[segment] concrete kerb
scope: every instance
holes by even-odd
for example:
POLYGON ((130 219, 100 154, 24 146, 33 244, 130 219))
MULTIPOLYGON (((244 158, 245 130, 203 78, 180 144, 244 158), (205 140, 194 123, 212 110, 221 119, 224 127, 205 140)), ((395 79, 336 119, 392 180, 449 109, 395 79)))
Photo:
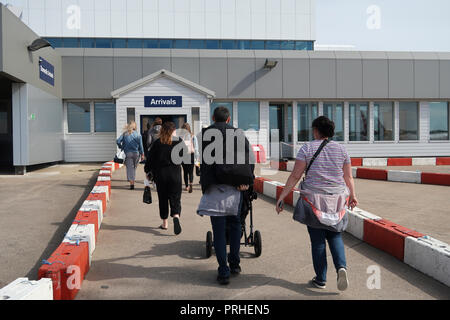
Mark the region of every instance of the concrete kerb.
MULTIPOLYGON (((68 283, 63 283, 63 281, 57 277, 45 277, 40 274, 48 274, 48 272, 41 272, 42 268, 50 266, 54 263, 60 263, 60 261, 55 261, 51 263, 45 260, 38 273, 39 281, 29 281, 28 278, 19 278, 0 290, 0 300, 45 300, 74 299, 80 288, 76 287, 72 288, 68 283), (63 290, 70 293, 62 296, 61 291, 63 290)), ((82 243, 88 246, 88 253, 85 258, 80 258, 86 263, 91 266, 92 256, 96 246, 96 228, 94 224, 80 224, 80 221, 74 220, 72 224, 61 243, 77 247, 82 243)), ((108 183, 108 185, 100 185, 94 187, 88 197, 94 195, 105 194, 108 203, 110 200, 110 185, 112 172, 124 166, 111 162, 106 162, 101 168, 97 180, 99 182, 108 183)), ((101 200, 85 200, 81 206, 78 212, 87 212, 96 211, 98 214, 98 228, 100 228, 106 208, 101 200)), ((80 277, 79 282, 80 286, 86 273, 82 271, 79 274, 80 277)), ((61 245, 55 252, 49 256, 53 256, 60 249, 61 245)))
MULTIPOLYGON (((408 229, 385 220, 378 216, 359 208, 354 208, 353 211, 347 210, 349 220, 346 232, 352 235, 362 241, 367 242, 365 239, 365 230, 369 224, 377 224, 380 231, 379 237, 384 232, 389 232, 393 231, 397 233, 397 241, 396 245, 401 245, 404 253, 402 261, 417 270, 431 277, 450 287, 450 246, 429 236, 425 236, 413 230, 408 229)), ((284 184, 264 178, 262 194, 277 200, 276 188, 284 185, 284 184)), ((296 204, 300 196, 300 191, 291 191, 293 194, 293 207, 296 204)), ((257 177, 256 180, 262 180, 263 178, 257 177)), ((374 232, 372 227, 371 233, 374 232)), ((384 252, 390 253, 382 249, 384 252)))

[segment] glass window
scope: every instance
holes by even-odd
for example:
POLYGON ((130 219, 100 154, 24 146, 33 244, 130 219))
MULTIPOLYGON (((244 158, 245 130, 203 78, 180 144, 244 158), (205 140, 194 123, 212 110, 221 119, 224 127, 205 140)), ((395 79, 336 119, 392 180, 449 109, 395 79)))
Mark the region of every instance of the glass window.
POLYGON ((127 123, 131 123, 129 122, 134 121, 136 120, 135 113, 135 108, 127 108, 127 123))
POLYGON ((292 143, 293 141, 293 109, 292 105, 288 105, 287 108, 287 142, 292 143))
POLYGON ((222 40, 221 43, 221 48, 223 49, 227 49, 231 50, 232 49, 236 49, 236 41, 234 40, 222 40))
POLYGON ((281 50, 294 50, 295 46, 295 41, 282 41, 281 44, 281 50))
POLYGON ((449 140, 449 104, 446 102, 430 102, 430 140, 449 140))
POLYGON ((399 140, 418 140, 419 135, 418 134, 418 102, 399 102, 399 125, 400 133, 399 140))
POLYGON ((244 50, 247 49, 251 49, 250 41, 248 40, 237 40, 236 43, 236 49, 244 50))
POLYGON ((350 127, 349 138, 350 141, 368 141, 369 139, 368 127, 369 127, 368 123, 369 119, 368 115, 369 113, 369 104, 365 102, 356 102, 358 103, 351 102, 349 105, 349 122, 350 127))
POLYGON ((266 49, 269 50, 279 50, 280 48, 280 41, 273 41, 270 40, 266 41, 266 49))
POLYGON ((172 40, 168 39, 160 39, 159 42, 159 47, 162 48, 172 48, 173 44, 172 45, 172 40))
POLYGON ((125 39, 112 39, 112 47, 115 48, 127 48, 127 40, 125 39))
POLYGON ((204 41, 205 40, 190 40, 190 48, 193 49, 204 49, 205 46, 204 41))
POLYGON ((143 44, 144 48, 157 48, 159 47, 158 42, 158 40, 156 39, 147 39, 145 40, 144 40, 143 44))
POLYGON ((47 38, 47 41, 51 44, 53 48, 59 48, 63 47, 63 42, 61 38, 47 38))
POLYGON ((219 49, 219 40, 206 40, 205 43, 205 48, 208 49, 219 49))
POLYGON ((128 39, 128 48, 134 48, 139 49, 143 48, 143 40, 141 39, 128 39))
POLYGON ((303 41, 296 41, 295 44, 295 50, 308 50, 307 42, 303 41))
POLYGON ((374 102, 374 141, 394 141, 394 111, 393 102, 374 102))
POLYGON ((81 38, 80 41, 80 46, 83 48, 95 48, 95 39, 91 38, 81 38))
POLYGON ((90 102, 76 102, 70 103, 70 101, 67 105, 67 111, 68 133, 79 133, 90 132, 90 102))
POLYGON ((116 132, 116 108, 114 103, 110 102, 96 102, 94 105, 95 130, 95 132, 116 132))
POLYGON ((318 117, 318 108, 317 103, 299 103, 297 106, 298 132, 297 130, 298 141, 302 142, 305 141, 309 141, 313 140, 313 136, 311 127, 312 121, 318 117))
POLYGON ((63 40, 65 49, 66 48, 78 48, 79 46, 79 42, 78 38, 64 38, 63 40))
POLYGON ((96 48, 112 48, 111 39, 103 38, 97 38, 96 41, 96 48))
POLYGON ((257 131, 259 130, 260 122, 259 102, 238 102, 238 127, 243 130, 253 129, 257 131))
POLYGON ((259 50, 263 50, 265 47, 265 42, 262 40, 254 40, 252 41, 251 42, 251 48, 254 49, 259 50))
POLYGON ((178 40, 174 40, 174 48, 183 49, 185 49, 189 48, 189 40, 185 39, 176 39, 178 40))
POLYGON ((328 103, 324 103, 323 110, 324 115, 333 121, 334 121, 335 125, 335 135, 332 140, 339 141, 344 141, 343 118, 343 103, 339 102, 326 102, 328 103))
POLYGON ((233 103, 231 102, 214 102, 210 104, 211 120, 212 122, 212 117, 215 109, 219 106, 224 106, 229 110, 231 119, 230 122, 231 125, 233 125, 233 103))

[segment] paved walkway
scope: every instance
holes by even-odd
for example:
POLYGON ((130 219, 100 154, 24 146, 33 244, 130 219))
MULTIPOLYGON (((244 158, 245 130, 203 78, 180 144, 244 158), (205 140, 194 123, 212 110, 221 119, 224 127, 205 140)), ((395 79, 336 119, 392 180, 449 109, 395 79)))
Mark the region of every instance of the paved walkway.
MULTIPOLYGON (((262 257, 253 258, 253 248, 242 248, 241 252, 243 273, 226 287, 219 286, 215 281, 217 266, 215 256, 208 259, 204 258, 205 234, 211 229, 209 218, 196 216, 195 210, 201 195, 197 184, 193 194, 182 193, 182 221, 183 232, 178 236, 174 236, 171 222, 168 232, 157 229, 160 223, 156 193, 153 192, 154 203, 150 205, 142 203, 143 184, 138 184, 135 191, 128 190, 124 168, 113 174, 112 200, 101 227, 91 268, 76 299, 286 299, 450 299, 450 289, 390 256, 346 234, 344 238, 349 269, 350 288, 345 293, 339 293, 336 288, 335 275, 329 256, 329 282, 326 290, 313 289, 308 283, 313 275, 309 238, 305 226, 292 221, 292 209, 279 216, 274 212, 274 200, 262 197, 254 202, 255 227, 261 231, 263 242, 262 257), (381 290, 369 290, 366 285, 368 277, 367 268, 373 265, 379 266, 381 271, 381 290)), ((142 166, 138 170, 138 179, 143 179, 142 166)))

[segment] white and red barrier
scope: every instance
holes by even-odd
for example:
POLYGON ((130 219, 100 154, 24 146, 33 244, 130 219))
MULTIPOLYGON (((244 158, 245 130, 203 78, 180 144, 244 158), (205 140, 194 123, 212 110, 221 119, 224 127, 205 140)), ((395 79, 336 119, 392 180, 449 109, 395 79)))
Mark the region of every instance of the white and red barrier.
MULTIPOLYGON (((359 208, 354 208, 354 211, 347 210, 349 220, 346 232, 363 241, 395 257, 401 261, 447 285, 450 286, 450 246, 414 230, 409 229, 359 208)), ((255 191, 273 199, 277 200, 284 188, 284 184, 264 178, 256 177, 254 187, 255 191)), ((300 196, 299 190, 293 189, 284 200, 287 205, 295 206, 300 196)))
POLYGON ((53 300, 53 288, 51 279, 45 278, 41 279, 38 281, 31 281, 27 278, 18 278, 0 290, 0 300, 53 300))
POLYGON ((72 224, 64 238, 63 243, 67 243, 76 244, 80 242, 87 242, 89 249, 89 265, 91 265, 92 256, 96 246, 96 241, 95 224, 84 224, 86 225, 78 224, 72 224))

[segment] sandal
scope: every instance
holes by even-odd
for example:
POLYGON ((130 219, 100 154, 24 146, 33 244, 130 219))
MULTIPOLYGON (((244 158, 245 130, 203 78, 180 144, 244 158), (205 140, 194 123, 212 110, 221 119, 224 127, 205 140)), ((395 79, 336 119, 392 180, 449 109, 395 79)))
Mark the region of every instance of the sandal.
POLYGON ((160 225, 159 228, 159 229, 163 230, 167 230, 169 229, 162 226, 164 225, 160 225))
POLYGON ((182 229, 180 223, 179 218, 175 218, 173 219, 174 225, 174 231, 175 235, 177 235, 181 233, 182 229))

